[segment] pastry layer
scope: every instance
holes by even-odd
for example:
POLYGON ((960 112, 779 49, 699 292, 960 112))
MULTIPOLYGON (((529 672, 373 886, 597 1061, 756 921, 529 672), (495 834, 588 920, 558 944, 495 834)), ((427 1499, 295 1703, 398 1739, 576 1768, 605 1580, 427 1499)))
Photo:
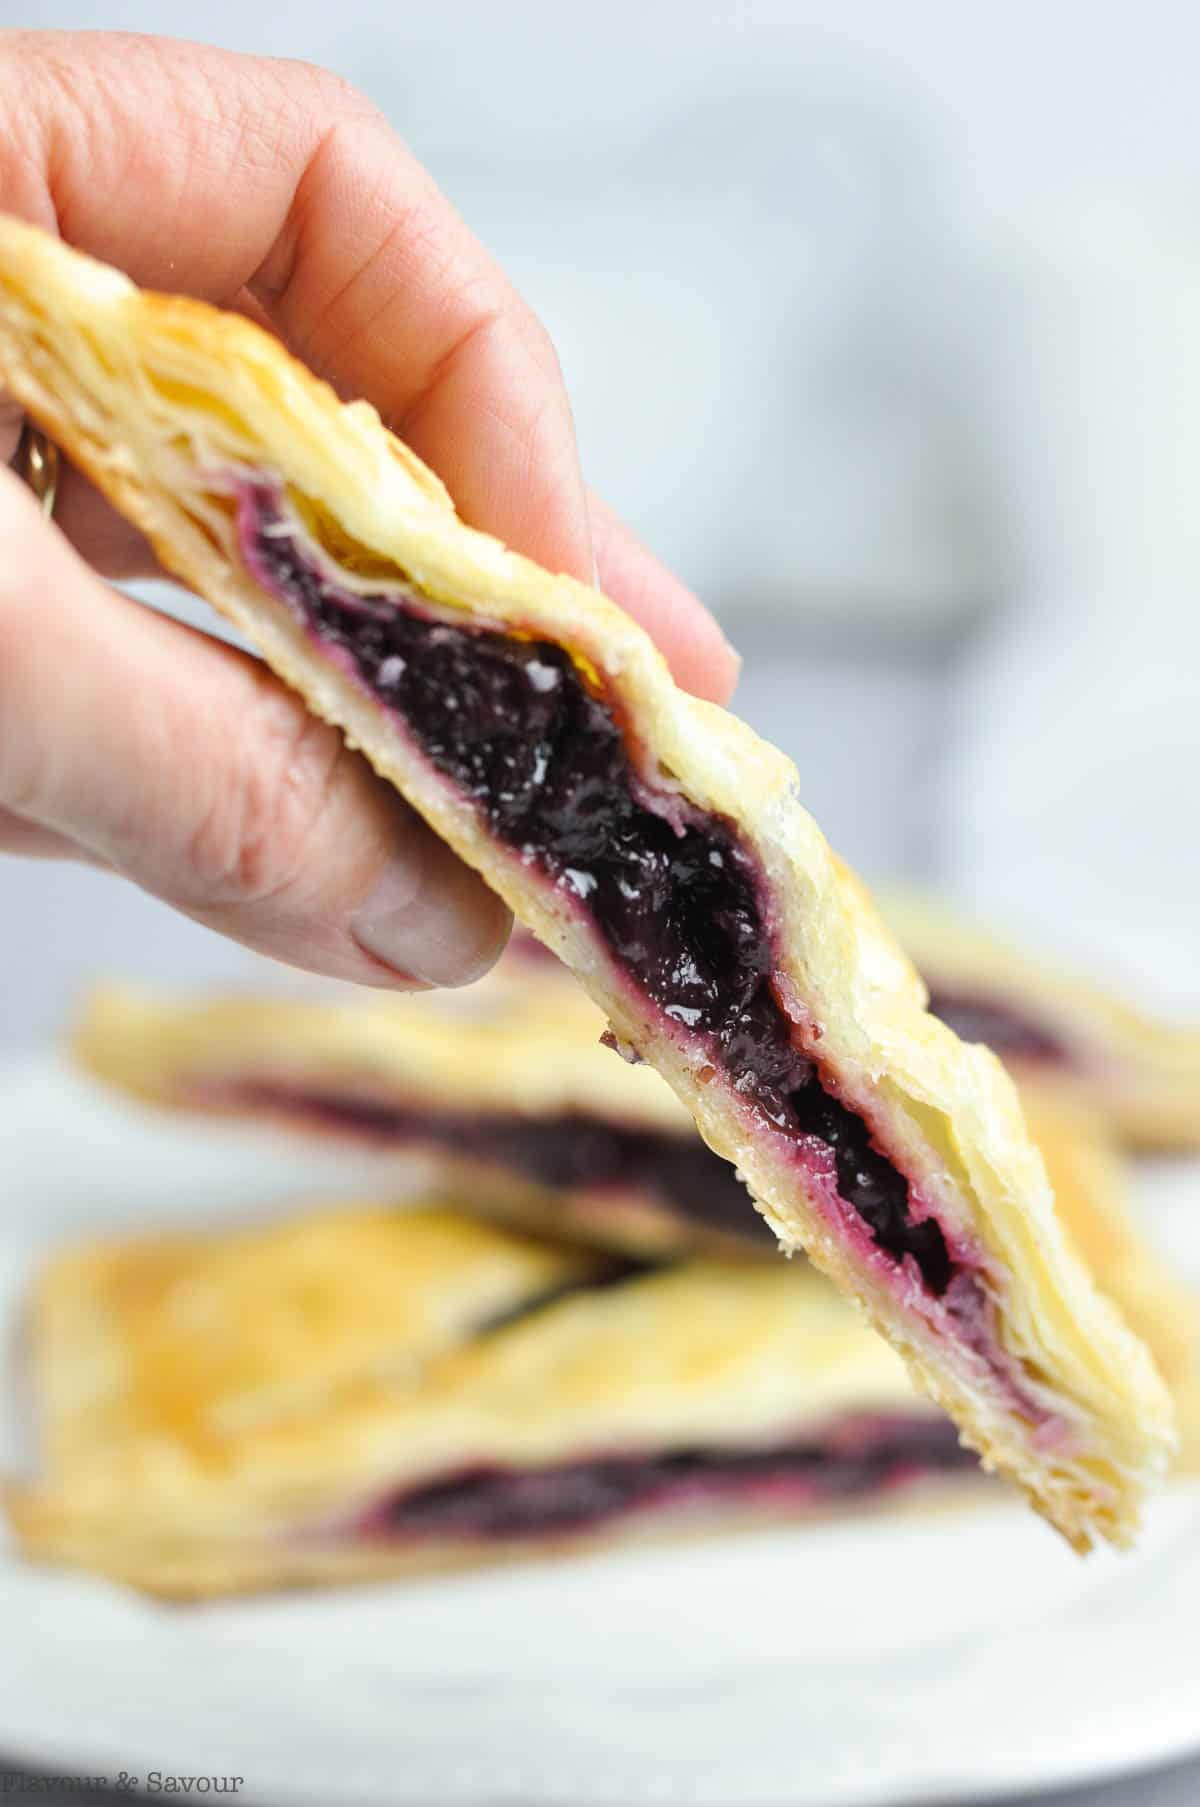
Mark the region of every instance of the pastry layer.
POLYGON ((182 300, 139 295, 123 278, 8 220, 0 224, 0 370, 19 399, 151 538, 164 562, 221 607, 318 712, 333 720, 587 984, 624 1047, 637 1050, 668 1078, 715 1150, 740 1168, 770 1224, 854 1295, 986 1456, 1019 1478, 1036 1505, 1081 1549, 1097 1534, 1126 1539, 1143 1485, 1162 1468, 1171 1442, 1169 1406, 1148 1358, 1102 1300, 1057 1229, 1043 1170, 997 1063, 928 1016, 916 977, 800 805, 795 769, 733 718, 680 692, 642 630, 596 593, 540 570, 459 522, 440 485, 361 403, 346 409, 250 323, 182 300), (401 645, 370 666, 371 623, 413 651, 442 705, 463 685, 462 731, 440 730, 436 708, 415 703, 401 645), (512 764, 511 733, 494 745, 486 693, 518 685, 524 739, 546 747, 547 769, 512 764), (533 782, 544 804, 528 834, 515 828, 509 782, 533 782), (353 655, 321 611, 356 595, 360 605, 353 655), (547 697, 562 738, 539 740, 547 697), (589 797, 603 829, 585 836, 589 797), (613 868, 614 836, 629 863, 613 868))
POLYGON ((163 1586, 163 1551, 197 1571, 257 1564, 265 1580, 390 1568, 406 1553, 415 1565, 614 1535, 800 1512, 879 1496, 975 1465, 950 1424, 914 1395, 899 1361, 818 1276, 778 1265, 699 1262, 663 1269, 617 1269, 598 1256, 564 1269, 564 1251, 546 1248, 544 1265, 496 1311, 495 1275, 514 1277, 533 1244, 441 1209, 400 1214, 344 1206, 260 1231, 135 1240, 65 1253, 50 1264, 35 1295, 31 1344, 44 1432, 44 1471, 36 1487, 10 1492, 12 1518, 30 1551, 163 1586), (383 1298, 389 1279, 396 1289, 393 1316, 359 1310, 360 1294, 383 1298), (292 1378, 278 1358, 290 1345, 303 1350, 303 1369, 292 1378), (423 1278, 412 1282, 401 1256, 412 1244, 423 1278), (459 1309, 469 1295, 479 1308, 472 1320, 459 1309))
POLYGON ((930 1007, 965 1040, 985 1042, 1005 1061, 1029 1092, 1034 1085, 1081 1103, 1104 1116, 1120 1138, 1138 1149, 1200 1150, 1200 1030, 1157 1021, 1104 990, 1010 945, 941 903, 910 894, 885 897, 884 914, 930 987, 930 1007))

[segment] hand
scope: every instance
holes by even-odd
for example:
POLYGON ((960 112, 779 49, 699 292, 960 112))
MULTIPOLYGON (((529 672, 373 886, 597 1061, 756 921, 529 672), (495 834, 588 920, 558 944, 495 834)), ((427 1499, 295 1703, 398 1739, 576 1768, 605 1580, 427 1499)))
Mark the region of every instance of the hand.
MULTIPOLYGON (((592 578, 654 634, 682 684, 722 701, 732 687, 737 662, 711 618, 583 486, 562 373, 544 330, 380 116, 336 78, 312 68, 143 37, 0 33, 0 206, 123 268, 141 285, 193 294, 254 315, 347 397, 364 395, 444 479, 465 518, 553 569, 592 578)), ((255 660, 138 605, 101 580, 152 574, 151 552, 76 473, 64 467, 53 527, 7 469, 0 481, 0 851, 89 860, 122 873, 195 918, 279 959, 371 985, 464 984, 493 962, 510 926, 503 905, 341 741, 255 660)), ((0 459, 12 455, 20 417, 0 412, 0 459)))

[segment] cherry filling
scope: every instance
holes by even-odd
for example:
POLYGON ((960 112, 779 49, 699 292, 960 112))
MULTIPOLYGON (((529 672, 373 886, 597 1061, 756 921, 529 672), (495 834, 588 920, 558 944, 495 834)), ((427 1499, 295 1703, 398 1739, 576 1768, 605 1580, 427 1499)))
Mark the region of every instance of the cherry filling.
POLYGON ((966 1041, 986 1043, 999 1055, 1068 1065, 1072 1058, 1070 1048, 1051 1030, 1006 1001, 930 986, 929 1009, 966 1041))
POLYGON ((259 584, 293 611, 328 656, 399 717, 430 763, 475 804, 493 834, 556 885, 570 890, 625 973, 664 1013, 702 1041, 745 1105, 801 1148, 808 1167, 836 1176, 837 1190, 881 1248, 898 1261, 912 1259, 930 1293, 944 1295, 955 1270, 940 1225, 912 1208, 907 1180, 876 1146, 866 1123, 825 1087, 814 1063, 793 1045, 793 1026, 772 990, 773 957, 759 868, 728 821, 696 809, 668 791, 653 792, 637 775, 612 708, 590 692, 570 656, 556 644, 443 620, 410 584, 371 594, 356 593, 288 511, 278 484, 246 480, 239 485, 238 517, 243 557, 259 584))
POLYGON ((420 1145, 495 1164, 556 1191, 583 1189, 638 1193, 660 1200, 676 1217, 759 1244, 774 1244, 774 1235, 753 1207, 733 1168, 695 1137, 624 1127, 576 1113, 539 1121, 501 1114, 444 1113, 405 1109, 372 1098, 304 1091, 297 1087, 263 1081, 238 1083, 235 1096, 239 1105, 281 1113, 319 1126, 392 1145, 420 1145))
POLYGON ((877 1495, 926 1477, 977 1468, 977 1458, 961 1447, 951 1422, 917 1417, 850 1421, 825 1437, 744 1450, 692 1447, 658 1455, 610 1456, 526 1471, 478 1465, 441 1480, 394 1496, 366 1514, 357 1527, 360 1535, 381 1539, 448 1537, 509 1539, 586 1531, 642 1511, 741 1504, 802 1505, 877 1495))

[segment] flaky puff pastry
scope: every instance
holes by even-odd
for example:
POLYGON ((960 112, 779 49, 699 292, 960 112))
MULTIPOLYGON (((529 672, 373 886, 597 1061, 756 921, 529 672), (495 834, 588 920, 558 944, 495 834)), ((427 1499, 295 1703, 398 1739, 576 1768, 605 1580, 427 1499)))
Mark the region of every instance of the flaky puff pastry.
POLYGON ((182 1596, 418 1571, 658 1532, 794 1516, 814 1499, 726 1501, 698 1514, 684 1499, 625 1523, 620 1515, 567 1532, 475 1535, 460 1523, 434 1535, 389 1536, 373 1508, 416 1487, 449 1487, 483 1473, 555 1472, 565 1464, 700 1450, 729 1453, 813 1444, 862 1447, 897 1424, 932 1442, 932 1473, 970 1472, 949 1424, 914 1394, 902 1363, 825 1282, 806 1270, 705 1261, 613 1277, 610 1263, 537 1245, 439 1206, 403 1213, 345 1204, 263 1229, 125 1240, 64 1251, 43 1272, 33 1300, 30 1340, 44 1464, 35 1485, 9 1488, 7 1506, 23 1547, 34 1557, 78 1564, 153 1591, 182 1596))
MULTIPOLYGON (((544 571, 460 522, 443 487, 362 402, 345 406, 252 323, 185 299, 140 294, 122 275, 11 219, 0 223, 0 379, 151 541, 163 563, 209 599, 405 796, 583 981, 627 1050, 636 1050, 666 1077, 714 1149, 736 1165, 785 1248, 801 1248, 863 1307, 988 1463, 1009 1472, 1075 1547, 1131 1537, 1143 1489, 1163 1468, 1173 1439, 1169 1403, 1148 1356, 1101 1297, 1058 1229, 1044 1170, 999 1063, 927 1015, 920 980, 803 808, 794 766, 732 716, 679 690, 646 633, 596 591, 544 571), (755 1074, 715 1052, 735 1019, 701 1022, 672 1005, 595 915, 595 872, 546 867, 557 817, 530 815, 542 856, 498 832, 499 793, 447 778, 446 765, 489 750, 457 738, 446 709, 437 731, 382 704, 361 677, 362 645, 333 651, 306 603, 280 590, 283 564, 308 572, 311 598, 341 597, 388 635, 406 634, 421 650, 388 662, 388 683, 432 680, 448 644, 521 668, 530 710, 546 707, 543 683, 619 746, 625 766, 609 802, 640 814, 635 856, 672 830, 691 835, 701 863, 669 893, 673 979, 730 977, 712 957, 714 936, 740 948, 739 985, 757 957, 767 959, 753 1003, 818 1077, 825 1110, 862 1152, 836 1179, 833 1145, 775 1122, 754 1098, 755 1074), (956 1285, 925 1286, 913 1258, 891 1255, 840 1190, 873 1168, 865 1136, 907 1189, 905 1236, 942 1237, 956 1285), (735 906, 688 918, 688 889, 713 881, 713 856, 739 891, 735 906)), ((558 741, 552 777, 569 776, 578 747, 558 741)), ((614 837, 603 857, 631 849, 614 837)))
POLYGON ((1122 1141, 1139 1150, 1200 1151, 1200 1028, 1169 1023, 1138 1011, 1118 995, 1018 948, 940 901, 912 893, 894 893, 880 899, 887 922, 924 977, 936 1009, 941 995, 947 999, 947 1019, 956 1023, 955 1010, 999 1007, 1032 1032, 1033 1046, 1006 1046, 1002 1025, 995 1041, 996 1050, 1029 1095, 1034 1088, 1078 1101, 1103 1114, 1122 1141), (1037 1052, 1038 1038, 1045 1038, 1046 1051, 1037 1052))

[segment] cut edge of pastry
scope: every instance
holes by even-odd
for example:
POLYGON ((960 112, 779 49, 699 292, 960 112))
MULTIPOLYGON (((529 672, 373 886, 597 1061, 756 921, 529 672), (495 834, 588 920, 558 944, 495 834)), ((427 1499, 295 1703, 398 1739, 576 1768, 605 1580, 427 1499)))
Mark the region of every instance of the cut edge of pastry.
POLYGON ((1145 1485, 1163 1471, 1173 1440, 1169 1403, 1148 1356, 1096 1290, 1058 1231, 1043 1166, 1026 1134, 1009 1080, 986 1050, 966 1047, 926 1012, 919 980, 799 803, 793 766, 726 712, 678 691, 649 637, 613 604, 569 578, 552 576, 459 521, 443 488, 362 402, 346 406, 250 322, 187 299, 141 294, 124 276, 9 218, 0 221, 0 379, 156 549, 161 561, 226 615, 317 714, 336 725, 582 980, 624 1044, 649 1056, 694 1115, 705 1139, 737 1166, 785 1247, 803 1247, 905 1356, 921 1386, 953 1416, 986 1463, 1016 1477, 1037 1509, 1081 1552, 1099 1535, 1128 1543, 1145 1485), (939 1223, 973 1243, 988 1281, 981 1299, 1005 1362, 1022 1377, 1019 1411, 989 1362, 933 1322, 936 1314, 879 1250, 853 1249, 844 1216, 835 1224, 787 1159, 715 1076, 710 1062, 629 984, 563 890, 534 878, 366 693, 317 652, 297 619, 253 581, 241 559, 223 473, 266 471, 282 482, 343 574, 388 572, 448 614, 557 644, 627 726, 629 756, 700 813, 729 822, 756 860, 774 908, 775 988, 791 995, 796 1040, 819 1033, 819 1067, 885 1146, 898 1171, 936 1201, 939 1223))

